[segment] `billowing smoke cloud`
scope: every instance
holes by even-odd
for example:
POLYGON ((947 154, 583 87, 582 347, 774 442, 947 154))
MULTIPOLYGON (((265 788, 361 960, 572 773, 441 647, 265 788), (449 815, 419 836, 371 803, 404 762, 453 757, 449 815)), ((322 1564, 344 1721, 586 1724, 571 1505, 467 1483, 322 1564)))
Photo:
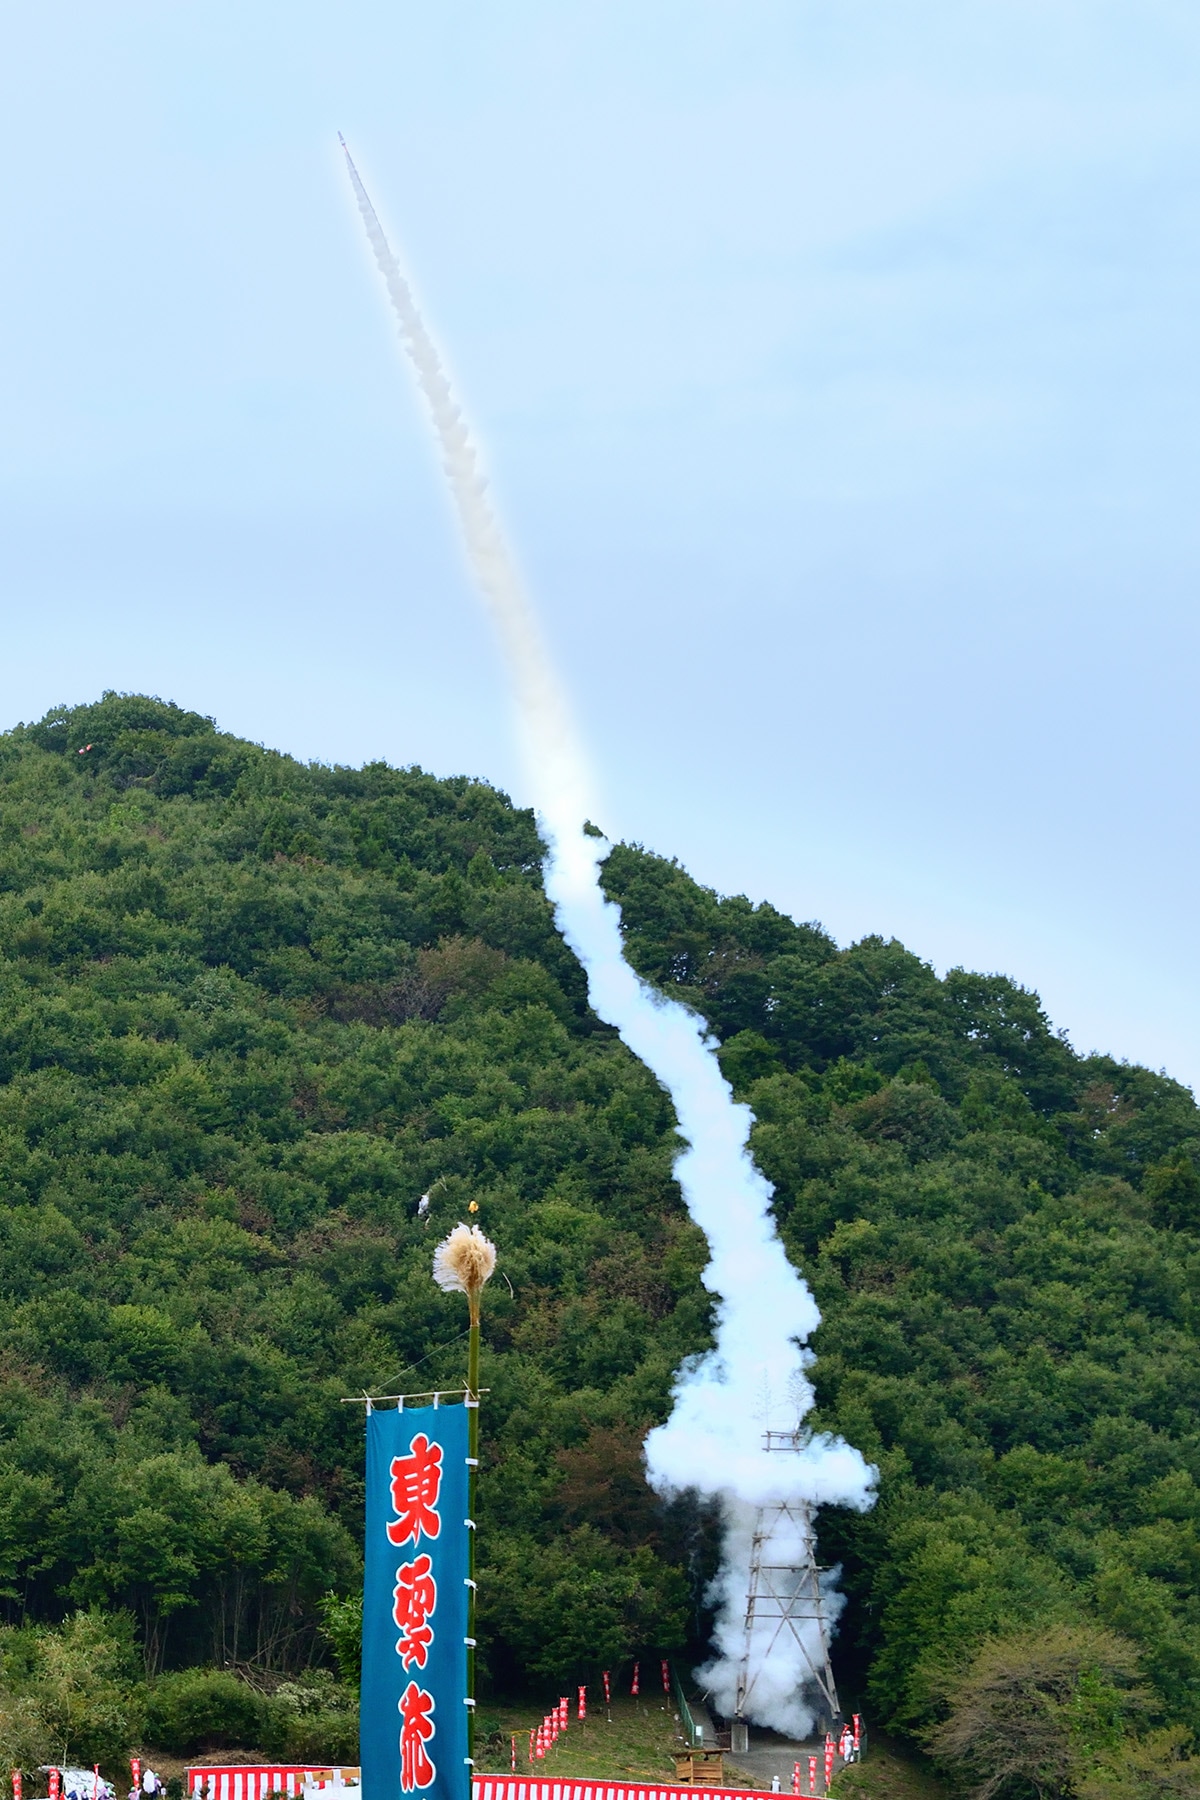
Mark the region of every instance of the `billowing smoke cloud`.
MULTIPOLYGON (((476 451, 430 335, 347 151, 355 196, 437 436, 475 579, 495 621, 510 672, 531 788, 551 853, 545 881, 562 931, 587 970, 591 1004, 669 1090, 687 1146, 674 1166, 690 1215, 707 1237, 711 1257, 702 1278, 716 1298, 716 1348, 679 1375, 671 1417, 647 1439, 648 1479, 664 1495, 692 1489, 721 1498, 725 1514, 725 1557, 717 1588, 716 1656, 704 1676, 723 1711, 731 1712, 743 1652, 746 1585, 755 1508, 787 1498, 865 1508, 871 1503, 874 1471, 843 1441, 813 1433, 796 1455, 765 1452, 765 1429, 792 1429, 813 1402, 804 1345, 820 1320, 812 1294, 787 1259, 770 1215, 771 1190, 745 1149, 753 1115, 733 1099, 702 1021, 684 1007, 652 993, 623 958, 619 911, 602 893, 597 865, 608 846, 581 830, 593 807, 587 763, 537 622, 489 500, 476 451)), ((752 1693, 748 1716, 802 1735, 814 1716, 799 1694, 809 1671, 800 1647, 785 1633, 774 1642, 768 1666, 755 1671, 762 1641, 751 1645, 752 1693)))

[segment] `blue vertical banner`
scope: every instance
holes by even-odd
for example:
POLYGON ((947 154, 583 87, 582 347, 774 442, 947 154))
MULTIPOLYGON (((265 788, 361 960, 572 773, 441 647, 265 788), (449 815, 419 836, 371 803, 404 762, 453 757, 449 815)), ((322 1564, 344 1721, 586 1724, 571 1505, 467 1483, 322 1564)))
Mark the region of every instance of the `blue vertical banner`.
POLYGON ((468 1437, 467 1408, 459 1404, 367 1413, 366 1528, 360 1742, 363 1800, 399 1800, 414 1794, 433 1800, 467 1800, 469 1785, 466 1694, 468 1437))

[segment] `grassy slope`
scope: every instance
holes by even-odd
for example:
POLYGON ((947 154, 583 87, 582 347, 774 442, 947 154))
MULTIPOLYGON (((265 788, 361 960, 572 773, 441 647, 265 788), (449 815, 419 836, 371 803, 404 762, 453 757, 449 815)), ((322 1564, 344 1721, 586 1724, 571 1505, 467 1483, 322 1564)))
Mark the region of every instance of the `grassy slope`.
MULTIPOLYGON (((615 1780, 642 1779, 663 1782, 674 1776, 673 1754, 677 1739, 674 1713, 651 1698, 635 1700, 623 1697, 614 1699, 611 1724, 606 1719, 603 1705, 591 1707, 589 1719, 581 1726, 573 1717, 568 1730, 532 1770, 545 1779, 606 1776, 615 1780)), ((528 1757, 528 1733, 540 1723, 544 1708, 493 1705, 480 1720, 497 1752, 485 1765, 495 1773, 510 1770, 510 1734, 517 1734, 518 1772, 531 1773, 528 1757)))

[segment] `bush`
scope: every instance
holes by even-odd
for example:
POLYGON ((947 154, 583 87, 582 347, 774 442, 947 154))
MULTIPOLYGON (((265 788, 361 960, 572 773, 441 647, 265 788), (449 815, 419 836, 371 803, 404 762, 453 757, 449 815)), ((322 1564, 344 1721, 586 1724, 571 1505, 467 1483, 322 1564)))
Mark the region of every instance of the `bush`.
POLYGON ((270 1695, 262 1694, 234 1675, 224 1671, 192 1669, 159 1677, 150 1688, 147 1716, 147 1739, 157 1747, 183 1755, 230 1748, 253 1748, 287 1761, 353 1764, 358 1757, 358 1707, 356 1691, 338 1681, 330 1671, 316 1670, 282 1684, 270 1695))
POLYGON ((357 1708, 349 1712, 338 1710, 296 1714, 273 1699, 270 1703, 271 1721, 265 1748, 272 1754, 291 1762, 355 1765, 359 1759, 359 1718, 357 1708))
POLYGON ((268 1735, 265 1745, 271 1752, 292 1761, 312 1761, 352 1764, 358 1761, 358 1700, 356 1690, 338 1681, 330 1671, 317 1669, 279 1686, 268 1701, 268 1735))
POLYGON ((120 1770, 129 1747, 140 1735, 142 1724, 141 1690, 134 1679, 136 1665, 131 1620, 124 1613, 110 1616, 80 1612, 56 1629, 5 1630, 0 1638, 3 1679, 0 1683, 0 1752, 12 1765, 32 1768, 50 1760, 100 1765, 109 1773, 120 1770))
POLYGON ((238 1678, 223 1671, 194 1669, 161 1676, 150 1686, 146 1718, 147 1739, 157 1747, 182 1755, 232 1747, 258 1746, 269 1735, 270 1707, 266 1699, 238 1678))

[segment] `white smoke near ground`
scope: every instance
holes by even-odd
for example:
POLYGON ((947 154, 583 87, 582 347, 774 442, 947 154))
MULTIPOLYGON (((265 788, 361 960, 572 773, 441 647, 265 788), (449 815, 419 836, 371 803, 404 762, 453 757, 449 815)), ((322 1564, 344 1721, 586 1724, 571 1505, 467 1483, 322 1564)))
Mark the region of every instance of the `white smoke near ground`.
MULTIPOLYGON (((804 1346, 821 1317, 807 1286, 788 1261, 770 1213, 772 1190, 748 1156, 751 1109, 734 1101, 703 1019, 649 989, 623 955, 619 909, 602 894, 598 865, 610 846, 582 830, 593 809, 590 775, 566 697, 487 493, 478 455, 439 356, 352 161, 345 153, 355 197, 434 427, 472 570, 498 631, 511 678, 528 776, 549 850, 546 884, 561 931, 587 970, 590 1004, 669 1090, 686 1147, 674 1168, 690 1215, 706 1236, 711 1256, 701 1279, 715 1298, 715 1348, 683 1369, 676 1382, 672 1415, 646 1439, 647 1477, 666 1496, 692 1490, 721 1499, 724 1515, 723 1565, 715 1585, 714 1659, 702 1673, 721 1710, 732 1713, 739 1666, 745 1651, 745 1599, 756 1508, 785 1499, 866 1509, 872 1502, 875 1473, 853 1447, 820 1433, 801 1438, 797 1454, 767 1453, 762 1440, 767 1428, 792 1430, 814 1402, 804 1346)), ((817 1714, 802 1697, 810 1672, 800 1645, 787 1633, 775 1638, 766 1666, 759 1666, 766 1643, 758 1634, 750 1647, 754 1683, 747 1717, 802 1737, 817 1714)), ((783 1562, 790 1547, 775 1536, 770 1561, 783 1562)), ((829 1617, 841 1608, 832 1596, 829 1617)))
MULTIPOLYGON (((712 1660, 696 1673, 719 1711, 731 1717, 737 1708, 739 1679, 745 1657, 750 1686, 743 1714, 796 1740, 808 1739, 821 1709, 805 1680, 810 1668, 821 1668, 825 1654, 820 1625, 814 1617, 796 1618, 793 1626, 781 1631, 777 1615, 757 1617, 747 1647, 745 1622, 747 1591, 753 1536, 760 1517, 756 1504, 727 1491, 721 1496, 724 1521, 722 1565, 709 1595, 716 1605, 712 1660)), ((769 1562, 786 1568, 803 1560, 806 1547, 800 1522, 787 1515, 778 1518, 770 1538, 769 1562)), ((827 1625, 834 1626, 844 1607, 845 1597, 837 1590, 835 1569, 821 1575, 822 1604, 827 1625)))

